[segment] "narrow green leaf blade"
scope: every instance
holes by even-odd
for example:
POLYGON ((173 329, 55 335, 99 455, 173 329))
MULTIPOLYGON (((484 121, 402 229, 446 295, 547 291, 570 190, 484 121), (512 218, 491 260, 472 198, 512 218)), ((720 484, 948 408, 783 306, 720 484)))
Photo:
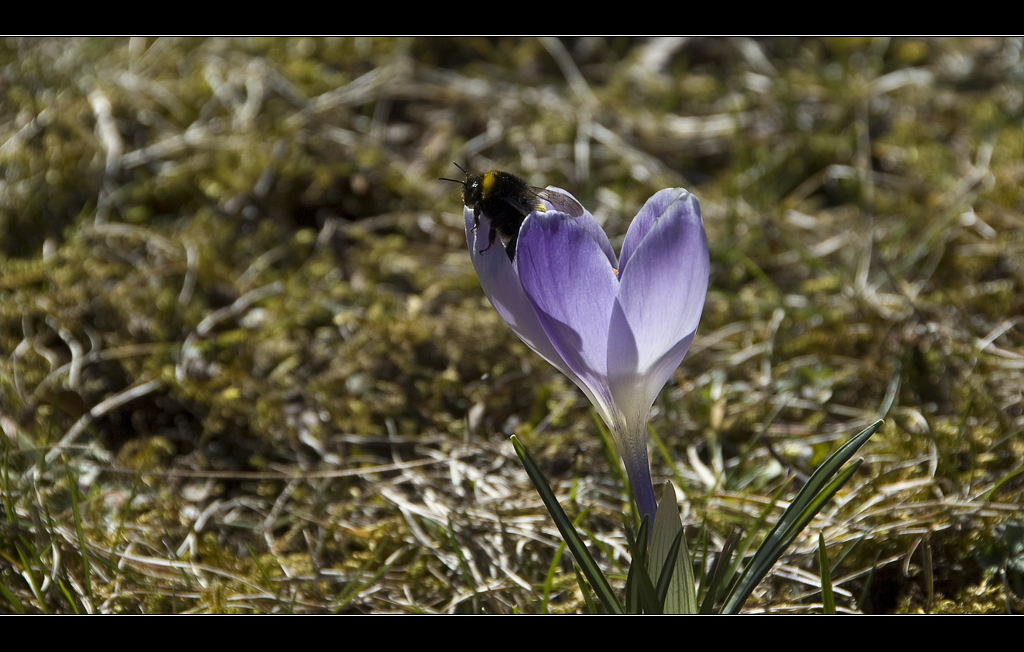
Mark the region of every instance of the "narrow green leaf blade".
POLYGON ((641 521, 639 531, 634 534, 630 516, 624 513, 623 519, 624 530, 631 559, 626 581, 626 614, 638 614, 642 612, 638 585, 638 573, 646 571, 647 548, 646 543, 640 546, 639 541, 647 542, 648 521, 646 517, 641 521))
POLYGON ((579 586, 589 613, 593 615, 599 614, 592 597, 589 589, 581 573, 578 565, 574 563, 573 567, 576 577, 579 586))
POLYGON ((551 592, 554 587, 554 582, 562 555, 566 548, 564 540, 556 551, 548 570, 545 580, 541 604, 540 609, 540 613, 549 613, 549 604, 551 592))
POLYGON ((25 606, 21 602, 14 593, 7 588, 3 583, 0 583, 0 592, 7 600, 18 614, 23 614, 27 613, 25 606))
MULTIPOLYGON (((403 555, 407 551, 407 547, 401 548, 388 557, 382 565, 378 567, 371 577, 365 581, 359 581, 369 570, 379 562, 388 548, 384 546, 378 546, 377 551, 363 563, 355 575, 355 579, 350 581, 336 599, 337 603, 331 613, 338 614, 364 590, 370 586, 388 571, 403 555)), ((290 613, 294 611, 294 602, 289 608, 290 613)))
POLYGON ((803 510, 796 515, 797 519, 782 530, 775 533, 775 537, 760 548, 738 584, 735 592, 723 611, 725 613, 737 613, 757 585, 767 574, 776 562, 804 528, 856 471, 864 460, 859 459, 845 469, 830 483, 815 496, 813 502, 804 506, 803 510))
POLYGON ((658 595, 649 575, 643 564, 638 564, 634 562, 631 566, 631 571, 635 566, 634 582, 637 592, 639 603, 642 608, 644 613, 654 615, 659 615, 663 614, 662 604, 658 597, 658 595))
POLYGON ((631 556, 630 569, 627 578, 627 602, 629 606, 627 612, 633 614, 637 613, 662 614, 662 603, 658 599, 656 590, 648 572, 649 559, 647 543, 650 539, 649 532, 649 520, 645 517, 642 521, 636 538, 632 537, 631 529, 628 524, 628 518, 624 519, 631 556))
POLYGON ((841 447, 815 471, 765 539, 752 560, 733 587, 723 608, 723 613, 738 613, 742 605, 778 559, 803 529, 853 474, 862 461, 856 462, 833 479, 837 472, 882 425, 884 421, 878 420, 841 447))
POLYGON ((748 552, 753 545, 758 533, 786 489, 786 484, 782 484, 767 503, 754 524, 746 533, 739 536, 736 546, 736 551, 729 565, 724 570, 720 586, 723 592, 723 607, 728 601, 728 597, 734 593, 744 574, 747 572, 747 568, 742 568, 748 552))
POLYGON ((85 592, 88 599, 86 610, 91 613, 94 600, 91 584, 91 573, 88 550, 78 502, 78 482, 65 458, 64 461, 66 473, 69 484, 69 490, 71 498, 73 517, 82 559, 82 567, 85 592))
POLYGON ((22 574, 28 583, 39 604, 40 610, 45 614, 50 615, 43 595, 40 591, 27 557, 21 545, 15 543, 19 558, 22 564, 22 574))
POLYGON ((511 438, 515 450, 560 532, 567 546, 604 606, 609 613, 622 614, 623 609, 607 580, 562 508, 539 468, 514 434, 511 438))
POLYGON ((836 614, 836 610, 831 581, 831 573, 823 534, 819 531, 818 544, 819 562, 821 581, 823 608, 824 613, 832 615, 836 614))
POLYGON ((722 595, 733 575, 730 571, 735 566, 731 563, 736 544, 741 534, 736 530, 732 530, 727 537, 711 571, 707 584, 707 589, 699 613, 705 615, 715 613, 714 608, 720 595, 722 595))
POLYGON ((286 604, 281 599, 280 591, 277 586, 274 580, 265 566, 260 560, 256 552, 249 544, 245 544, 252 560, 269 588, 273 593, 280 609, 286 609, 286 604))

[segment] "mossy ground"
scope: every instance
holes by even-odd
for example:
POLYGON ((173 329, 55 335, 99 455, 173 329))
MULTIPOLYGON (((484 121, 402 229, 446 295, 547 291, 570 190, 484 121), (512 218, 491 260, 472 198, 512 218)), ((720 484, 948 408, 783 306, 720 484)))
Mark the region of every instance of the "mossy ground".
POLYGON ((840 608, 870 612, 1024 612, 1024 46, 1020 39, 328 39, 172 39, 3 39, 0 53, 0 612, 575 612, 584 608, 568 558, 507 440, 514 431, 541 462, 571 515, 579 513, 608 570, 625 564, 623 488, 582 393, 519 342, 484 299, 468 257, 457 188, 436 178, 454 175, 453 159, 480 171, 497 167, 573 191, 620 243, 633 214, 660 187, 684 186, 701 198, 713 269, 704 317, 690 353, 655 405, 651 423, 669 458, 652 445, 654 475, 680 484, 686 523, 710 528, 713 552, 731 526, 749 526, 784 483, 783 501, 837 445, 881 415, 887 422, 863 450, 867 462, 753 596, 751 611, 815 612, 816 533, 825 532, 840 608))

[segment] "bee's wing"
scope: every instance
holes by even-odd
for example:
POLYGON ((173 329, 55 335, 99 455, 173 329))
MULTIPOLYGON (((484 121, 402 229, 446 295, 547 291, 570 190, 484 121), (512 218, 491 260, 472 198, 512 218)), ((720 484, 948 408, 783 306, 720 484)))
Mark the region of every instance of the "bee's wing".
POLYGON ((585 212, 583 207, 574 199, 569 195, 545 189, 535 187, 531 187, 531 191, 539 198, 551 204, 555 210, 566 213, 574 217, 581 217, 585 212))

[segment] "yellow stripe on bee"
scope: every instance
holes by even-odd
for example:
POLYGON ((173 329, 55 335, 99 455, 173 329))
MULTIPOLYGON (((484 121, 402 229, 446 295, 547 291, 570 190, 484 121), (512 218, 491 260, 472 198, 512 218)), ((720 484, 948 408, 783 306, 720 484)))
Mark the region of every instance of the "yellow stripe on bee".
POLYGON ((490 171, 484 175, 483 179, 481 183, 482 188, 482 192, 485 194, 491 190, 497 181, 499 173, 498 171, 490 171))

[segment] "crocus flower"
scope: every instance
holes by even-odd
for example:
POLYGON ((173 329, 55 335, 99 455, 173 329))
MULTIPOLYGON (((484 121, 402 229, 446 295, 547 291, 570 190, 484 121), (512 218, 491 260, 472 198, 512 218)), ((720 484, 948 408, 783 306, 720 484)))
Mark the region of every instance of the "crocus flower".
MULTIPOLYGON (((613 434, 625 466, 641 515, 653 522, 656 506, 646 447, 646 429, 650 408, 662 387, 681 362, 694 337, 705 300, 709 278, 709 250, 697 199, 684 189, 662 189, 645 204, 628 229, 618 261, 605 233, 588 210, 578 218, 555 210, 546 202, 547 212, 532 212, 520 227, 515 258, 512 262, 500 246, 488 247, 490 223, 483 214, 475 231, 473 210, 464 209, 468 245, 479 280, 490 302, 515 333, 534 351, 570 378, 589 398, 613 434)), ((568 194, 554 187, 548 190, 568 194)))

